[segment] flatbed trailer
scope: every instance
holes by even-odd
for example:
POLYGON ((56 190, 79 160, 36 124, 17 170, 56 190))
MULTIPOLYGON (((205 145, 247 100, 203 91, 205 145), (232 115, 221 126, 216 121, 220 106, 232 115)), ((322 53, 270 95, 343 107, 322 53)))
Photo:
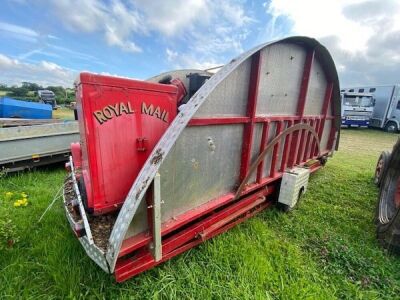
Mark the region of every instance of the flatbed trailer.
MULTIPOLYGON (((67 122, 59 122, 36 125, 5 127, 7 128, 0 128, 0 169, 6 169, 7 172, 19 171, 57 162, 67 161, 70 154, 70 144, 79 140, 79 130, 77 121, 69 121, 67 122)), ((18 120, 5 122, 8 124, 15 122, 18 124, 31 124, 28 120, 18 120)))

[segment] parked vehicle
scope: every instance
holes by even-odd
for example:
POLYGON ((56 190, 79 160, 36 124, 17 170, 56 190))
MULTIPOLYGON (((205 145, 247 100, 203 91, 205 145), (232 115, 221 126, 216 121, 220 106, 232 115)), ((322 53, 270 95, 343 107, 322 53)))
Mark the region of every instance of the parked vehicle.
POLYGON ((8 128, 0 128, 0 170, 4 169, 8 172, 13 172, 68 160, 70 153, 70 144, 79 140, 79 134, 78 123, 74 121, 63 122, 53 121, 41 124, 36 120, 14 120, 17 122, 11 122, 6 119, 6 121, 1 121, 0 126, 4 122, 8 128))
POLYGON ((0 118, 11 118, 34 119, 52 119, 52 107, 47 104, 25 101, 18 100, 8 97, 2 97, 0 100, 0 118))
POLYGON ((38 92, 39 102, 42 103, 50 104, 54 110, 58 108, 56 101, 55 95, 53 91, 47 90, 38 90, 38 92))
POLYGON ((359 87, 355 87, 342 89, 341 92, 352 93, 350 92, 367 93, 372 94, 375 101, 375 103, 369 126, 377 128, 381 128, 389 132, 397 132, 400 128, 400 87, 399 83, 394 85, 371 86, 359 87))
POLYGON ((400 255, 400 180, 400 140, 398 140, 391 152, 387 151, 383 151, 379 156, 375 172, 375 182, 379 188, 378 203, 376 207, 375 218, 375 222, 377 233, 378 242, 391 253, 400 255))
POLYGON ((341 92, 342 110, 342 126, 355 127, 368 127, 370 123, 370 119, 372 115, 374 107, 374 99, 372 94, 361 93, 341 92))

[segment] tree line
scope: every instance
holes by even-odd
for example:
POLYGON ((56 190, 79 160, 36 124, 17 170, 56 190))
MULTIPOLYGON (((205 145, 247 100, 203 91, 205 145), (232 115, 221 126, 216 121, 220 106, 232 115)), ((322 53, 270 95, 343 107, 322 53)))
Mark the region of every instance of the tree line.
POLYGON ((37 90, 49 90, 54 92, 56 98, 57 104, 68 104, 73 101, 75 101, 75 93, 74 89, 70 88, 65 88, 61 86, 50 86, 44 87, 35 83, 27 82, 23 82, 20 86, 15 85, 11 86, 4 84, 0 84, 0 91, 5 91, 8 96, 17 99, 22 100, 26 100, 35 102, 39 100, 37 90))

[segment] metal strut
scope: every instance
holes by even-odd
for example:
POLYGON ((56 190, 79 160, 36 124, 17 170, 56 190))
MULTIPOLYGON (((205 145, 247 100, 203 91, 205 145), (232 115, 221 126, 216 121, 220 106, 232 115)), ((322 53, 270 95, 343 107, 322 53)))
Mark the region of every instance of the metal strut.
POLYGON ((320 148, 320 140, 317 133, 313 127, 307 124, 301 123, 292 126, 286 129, 276 136, 260 154, 257 158, 252 164, 246 176, 242 181, 235 195, 235 200, 239 198, 244 188, 251 176, 265 157, 270 151, 274 149, 274 147, 281 139, 285 137, 289 134, 296 131, 305 130, 306 132, 310 132, 316 141, 318 154, 319 157, 321 153, 320 148))

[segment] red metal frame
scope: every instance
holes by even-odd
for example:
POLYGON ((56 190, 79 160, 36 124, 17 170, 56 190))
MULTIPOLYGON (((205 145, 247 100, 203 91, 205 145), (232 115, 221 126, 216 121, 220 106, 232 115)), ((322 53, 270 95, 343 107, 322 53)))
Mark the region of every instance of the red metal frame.
MULTIPOLYGON (((292 134, 288 134, 290 135, 286 136, 284 144, 284 151, 283 149, 281 164, 280 171, 283 172, 286 168, 288 160, 289 151, 291 143, 292 138, 292 134)), ((288 126, 286 127, 290 127, 292 126, 294 122, 292 120, 288 120, 288 126)))
MULTIPOLYGON (((258 166, 255 181, 248 183, 239 198, 235 198, 235 192, 223 195, 162 224, 161 230, 162 242, 162 257, 161 261, 156 262, 148 248, 152 240, 152 210, 148 208, 149 231, 124 240, 119 254, 115 272, 116 279, 120 282, 161 263, 206 240, 225 231, 271 205, 273 200, 272 196, 286 168, 304 164, 309 161, 318 158, 318 155, 326 155, 330 152, 336 131, 333 125, 328 142, 329 147, 321 153, 317 153, 317 145, 311 134, 304 131, 292 133, 283 138, 272 150, 270 171, 264 173, 264 159, 258 166)), ((193 118, 187 126, 222 126, 232 124, 243 124, 242 148, 239 181, 246 177, 251 161, 254 129, 257 123, 262 125, 262 132, 259 153, 264 151, 269 138, 271 126, 275 123, 275 137, 286 128, 299 123, 308 123, 313 127, 321 138, 326 120, 335 120, 334 112, 332 106, 332 114, 328 116, 328 110, 331 103, 333 88, 333 83, 329 82, 326 89, 321 115, 304 115, 308 89, 315 52, 312 48, 306 55, 295 116, 273 116, 257 115, 256 110, 261 64, 261 55, 260 50, 252 56, 246 116, 203 118, 193 118)), ((145 196, 149 208, 152 203, 151 187, 145 196)), ((311 172, 317 171, 321 166, 317 160, 310 168, 311 172)), ((125 85, 129 82, 124 80, 118 83, 125 85)))
POLYGON ((156 266, 189 249, 194 247, 207 240, 213 237, 226 231, 240 223, 244 221, 270 206, 272 202, 268 202, 261 205, 257 208, 245 214, 241 217, 236 220, 213 232, 204 239, 195 239, 192 241, 177 248, 163 256, 162 260, 155 262, 150 253, 141 253, 135 261, 129 261, 119 262, 116 269, 115 275, 118 282, 122 282, 146 270, 156 266))
MULTIPOLYGON (((272 159, 270 169, 270 177, 275 177, 277 172, 276 167, 277 162, 278 158, 278 152, 280 145, 280 140, 274 147, 272 155, 272 159)), ((278 121, 276 127, 276 129, 275 136, 279 135, 282 131, 283 125, 284 125, 284 121, 278 121)))
MULTIPOLYGON (((115 273, 117 281, 123 281, 174 256, 181 252, 177 250, 188 244, 192 244, 196 245, 201 242, 227 230, 232 221, 236 224, 248 218, 252 214, 266 208, 272 203, 271 199, 267 199, 269 195, 273 192, 273 188, 269 188, 258 192, 234 202, 227 203, 223 209, 217 210, 215 208, 204 217, 199 219, 182 230, 170 236, 164 237, 162 242, 163 254, 162 261, 156 262, 147 247, 137 248, 136 254, 128 258, 120 258, 117 262, 115 273), (220 224, 220 227, 216 227, 215 224, 220 224)), ((132 249, 131 251, 124 253, 132 253, 132 249)))
MULTIPOLYGON (((282 176, 285 169, 296 165, 302 165, 318 156, 316 142, 310 134, 302 131, 293 133, 288 135, 274 147, 271 160, 270 174, 263 174, 264 160, 258 165, 255 181, 248 184, 242 192, 239 199, 235 200, 233 192, 210 201, 163 224, 161 228, 163 256, 161 261, 156 262, 147 247, 152 239, 151 232, 137 235, 124 241, 118 258, 115 274, 117 281, 123 281, 143 271, 159 264, 182 252, 199 244, 203 241, 223 232, 269 206, 272 200, 271 195, 275 189, 278 181, 282 176), (280 163, 278 161, 280 147, 283 147, 280 163)), ((256 123, 262 123, 262 133, 259 150, 261 154, 266 146, 269 137, 269 133, 272 123, 276 123, 275 136, 286 128, 299 123, 308 123, 315 129, 319 137, 322 137, 325 120, 335 120, 334 114, 328 116, 327 112, 332 99, 333 83, 328 83, 322 110, 320 115, 304 115, 308 88, 315 51, 311 49, 306 56, 297 107, 297 116, 256 116, 258 87, 260 75, 261 58, 260 51, 253 55, 252 59, 248 97, 247 116, 239 117, 194 118, 189 122, 189 126, 221 126, 231 124, 243 124, 244 128, 239 181, 246 176, 249 169, 252 149, 254 128, 256 123)), ((321 166, 317 160, 310 168, 311 172, 317 171, 321 166)), ((321 153, 318 155, 326 155, 330 152, 329 148, 321 153)), ((334 127, 331 133, 335 133, 334 127)))
POLYGON ((252 143, 253 143, 253 136, 257 103, 259 81, 261 65, 261 52, 259 51, 252 56, 252 61, 251 66, 249 87, 248 96, 247 111, 247 115, 250 119, 250 123, 245 125, 243 134, 242 151, 241 163, 240 172, 240 181, 242 181, 245 177, 247 175, 250 163, 252 143))
MULTIPOLYGON (((262 135, 260 145, 260 149, 259 153, 262 153, 264 150, 266 146, 266 143, 268 139, 269 128, 269 124, 270 123, 266 122, 263 124, 263 128, 262 135)), ((261 183, 263 173, 264 165, 264 158, 259 165, 258 165, 256 181, 258 182, 256 183, 261 183)))
POLYGON ((251 118, 247 117, 226 117, 222 118, 194 118, 190 120, 188 125, 191 126, 201 126, 214 125, 235 124, 242 124, 251 122, 251 118))

